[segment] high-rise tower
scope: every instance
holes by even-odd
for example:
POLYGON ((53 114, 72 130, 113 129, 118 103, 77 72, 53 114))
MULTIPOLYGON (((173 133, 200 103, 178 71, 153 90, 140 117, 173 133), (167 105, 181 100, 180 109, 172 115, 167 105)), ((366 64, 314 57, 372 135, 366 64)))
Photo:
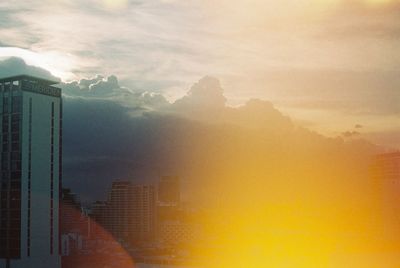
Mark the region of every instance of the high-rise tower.
POLYGON ((56 82, 24 75, 0 79, 0 201, 0 268, 17 267, 60 267, 59 246, 59 196, 61 187, 62 159, 62 111, 61 90, 53 86, 56 82))

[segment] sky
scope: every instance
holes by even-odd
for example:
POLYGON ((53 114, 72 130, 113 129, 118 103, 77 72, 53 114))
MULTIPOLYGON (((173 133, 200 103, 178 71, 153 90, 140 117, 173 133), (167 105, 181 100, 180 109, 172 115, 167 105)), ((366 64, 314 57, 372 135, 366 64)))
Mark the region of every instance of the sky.
MULTIPOLYGON (((297 124, 331 137, 364 138, 377 144, 400 149, 400 56, 398 52, 400 40, 400 0, 284 0, 280 1, 260 0, 238 1, 217 0, 211 1, 189 0, 184 1, 174 0, 91 0, 87 1, 71 0, 34 0, 29 2, 16 0, 0 2, 0 59, 5 59, 12 56, 22 58, 27 64, 46 69, 64 82, 77 83, 83 79, 93 79, 99 75, 106 78, 113 75, 118 79, 120 86, 130 91, 140 92, 172 102, 184 96, 193 83, 207 75, 219 78, 229 106, 238 107, 253 98, 271 101, 283 114, 291 117, 297 124)), ((135 106, 138 100, 133 97, 127 105, 135 106)))

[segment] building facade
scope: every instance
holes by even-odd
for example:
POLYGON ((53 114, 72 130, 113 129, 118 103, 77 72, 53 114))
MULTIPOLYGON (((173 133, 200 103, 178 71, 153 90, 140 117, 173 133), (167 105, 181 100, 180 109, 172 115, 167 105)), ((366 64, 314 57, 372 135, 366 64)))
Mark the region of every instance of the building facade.
POLYGON ((59 246, 59 202, 62 168, 62 111, 61 90, 53 86, 56 82, 29 76, 23 75, 0 79, 0 147, 0 201, 0 268, 17 267, 60 267, 59 246))
POLYGON ((106 228, 119 240, 127 240, 129 232, 130 226, 130 219, 132 208, 130 192, 130 183, 125 181, 116 181, 112 183, 112 187, 108 199, 108 219, 106 222, 106 228))
POLYGON ((130 219, 132 227, 130 241, 150 241, 154 240, 156 236, 157 218, 157 210, 156 203, 157 197, 156 186, 151 184, 136 184, 131 186, 131 195, 132 213, 130 219))
POLYGON ((173 204, 179 204, 180 202, 180 177, 176 176, 162 176, 158 184, 158 202, 162 203, 173 204))
MULTIPOLYGON (((114 181, 113 183, 106 202, 95 202, 92 207, 91 218, 98 224, 113 235, 115 239, 121 242, 128 242, 139 243, 153 240, 156 234, 157 202, 157 194, 156 185, 150 184, 134 184, 128 181, 114 181)), ((98 233, 103 233, 100 229, 98 233)))
POLYGON ((159 223, 159 240, 166 244, 171 245, 185 243, 190 243, 194 241, 200 237, 201 229, 200 224, 197 224, 192 221, 176 220, 170 220, 168 221, 163 221, 159 223))

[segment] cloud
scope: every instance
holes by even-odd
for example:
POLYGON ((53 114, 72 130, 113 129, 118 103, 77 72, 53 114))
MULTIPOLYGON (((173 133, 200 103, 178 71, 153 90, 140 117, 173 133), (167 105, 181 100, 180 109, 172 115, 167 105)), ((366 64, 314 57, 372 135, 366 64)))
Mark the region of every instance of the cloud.
MULTIPOLYGON (((87 89, 92 85, 103 80, 104 77, 100 75, 97 75, 93 78, 86 79, 84 78, 79 81, 79 86, 84 88, 87 89)), ((119 87, 118 85, 117 87, 119 87)))
MULTIPOLYGON (((115 75, 104 77, 100 75, 96 75, 95 77, 91 78, 82 79, 78 81, 74 81, 61 83, 58 86, 62 88, 64 97, 69 98, 89 98, 95 100, 108 100, 116 102, 126 107, 128 107, 132 114, 134 114, 161 109, 170 104, 163 95, 156 92, 150 92, 138 89, 133 90, 120 86, 118 79, 115 75)), ((25 74, 61 82, 61 80, 53 75, 48 71, 39 67, 27 65, 23 59, 15 57, 10 57, 0 62, 0 77, 4 77, 25 74)))
MULTIPOLYGON (((375 148, 365 142, 357 145, 348 145, 341 139, 331 139, 295 125, 289 117, 285 116, 268 101, 253 99, 236 108, 227 106, 222 87, 218 79, 211 77, 204 77, 192 86, 185 96, 170 105, 161 94, 122 87, 115 76, 104 77, 99 75, 88 79, 62 84, 64 101, 63 127, 64 155, 64 185, 73 188, 86 201, 102 198, 107 190, 111 180, 117 179, 146 180, 155 180, 159 174, 176 174, 185 179, 186 195, 196 198, 204 198, 206 193, 225 192, 221 185, 215 185, 221 178, 230 177, 233 194, 235 186, 245 177, 261 189, 265 188, 260 175, 267 171, 274 173, 298 171, 300 175, 309 163, 300 164, 288 169, 286 164, 335 157, 339 158, 359 153, 371 153, 375 148), (329 151, 329 156, 323 153, 329 151)), ((293 175, 285 174, 289 179, 293 175)))
POLYGON ((395 32, 398 27, 398 2, 371 7, 361 1, 316 1, 311 5, 306 1, 268 1, 254 0, 251 5, 245 3, 220 0, 210 3, 202 1, 130 1, 123 10, 109 11, 98 1, 54 1, 46 2, 35 0, 28 7, 23 1, 3 2, 0 7, 7 14, 13 14, 9 31, 0 32, 0 39, 12 46, 24 47, 38 53, 57 51, 63 55, 74 55, 73 67, 69 68, 78 78, 91 77, 99 73, 108 75, 115 74, 120 81, 139 81, 140 89, 161 92, 171 100, 177 100, 191 83, 206 73, 220 78, 226 90, 225 94, 230 104, 243 104, 251 97, 273 100, 276 105, 275 95, 287 101, 287 106, 300 105, 309 110, 316 105, 336 108, 353 112, 381 114, 396 112, 399 57, 397 51, 398 43, 395 32), (292 100, 293 89, 306 95, 300 100, 292 100), (328 90, 344 98, 338 99, 323 94, 328 90), (377 34, 368 34, 372 27, 377 34), (313 92, 306 91, 312 87, 313 92))
POLYGON ((49 79, 55 81, 60 81, 60 79, 55 77, 48 71, 44 69, 38 67, 27 65, 22 59, 15 57, 11 57, 0 62, 0 77, 4 77, 17 75, 24 74, 41 77, 42 78, 49 79))
POLYGON ((222 122, 224 123, 226 122, 248 127, 259 129, 259 128, 268 129, 269 132, 284 131, 289 131, 293 130, 295 125, 289 117, 285 116, 277 109, 274 106, 271 102, 263 100, 257 99, 251 99, 244 105, 240 106, 236 108, 226 108, 222 122))
POLYGON ((346 138, 350 138, 361 135, 361 133, 357 131, 345 131, 347 132, 343 132, 342 135, 342 136, 346 138))
POLYGON ((74 81, 66 83, 62 86, 65 90, 65 94, 72 96, 100 97, 112 97, 112 96, 128 94, 130 93, 129 89, 121 87, 116 76, 112 75, 105 78, 100 75, 96 75, 95 77, 87 79, 82 79, 78 81, 74 81))
POLYGON ((112 90, 119 89, 120 87, 118 83, 118 80, 116 76, 113 75, 106 78, 107 79, 102 79, 88 86, 90 91, 102 92, 107 94, 110 89, 112 90))
POLYGON ((168 80, 174 80, 178 77, 182 78, 192 72, 190 65, 195 65, 197 70, 200 65, 198 59, 187 61, 192 56, 196 57, 200 48, 186 35, 191 33, 191 29, 195 27, 193 19, 199 17, 197 10, 191 10, 178 3, 165 3, 158 1, 136 1, 127 3, 126 8, 117 11, 105 9, 101 1, 51 1, 46 2, 35 0, 28 6, 21 1, 17 1, 13 3, 1 3, 0 11, 13 10, 13 26, 10 31, 1 31, 0 37, 11 46, 28 48, 37 53, 55 51, 79 58, 72 69, 76 74, 82 77, 92 76, 97 73, 118 73, 121 78, 147 79, 156 80, 162 76, 168 80), (113 22, 113 27, 109 23, 110 18, 113 22), (172 68, 177 71, 171 73, 172 68))
POLYGON ((218 78, 209 76, 205 76, 192 86, 185 96, 177 100, 169 106, 162 110, 162 112, 192 119, 221 124, 231 124, 246 127, 256 128, 283 129, 288 130, 294 127, 291 120, 275 108, 271 102, 258 99, 251 99, 244 104, 234 108, 227 106, 224 91, 218 78))
POLYGON ((220 108, 225 106, 226 100, 223 94, 223 89, 221 88, 220 81, 213 77, 208 76, 201 78, 198 82, 194 84, 188 92, 187 95, 180 99, 175 102, 175 106, 195 106, 212 108, 220 108))
POLYGON ((364 126, 360 124, 356 124, 354 127, 354 128, 359 129, 363 128, 364 126))
POLYGON ((130 111, 131 115, 139 115, 145 112, 159 110, 169 105, 169 103, 164 96, 158 93, 145 91, 146 90, 132 90, 128 88, 120 86, 117 77, 113 75, 109 76, 106 78, 100 75, 96 75, 95 77, 87 79, 82 79, 78 81, 73 81, 68 83, 64 83, 60 85, 63 90, 64 95, 69 98, 83 98, 97 100, 106 100, 116 102, 125 107, 130 111))
POLYGON ((201 79, 191 87, 187 94, 173 103, 170 108, 171 110, 179 113, 184 116, 190 117, 201 118, 203 117, 209 119, 209 118, 218 117, 219 115, 225 107, 226 99, 223 94, 223 90, 218 79, 213 77, 207 76, 201 79))

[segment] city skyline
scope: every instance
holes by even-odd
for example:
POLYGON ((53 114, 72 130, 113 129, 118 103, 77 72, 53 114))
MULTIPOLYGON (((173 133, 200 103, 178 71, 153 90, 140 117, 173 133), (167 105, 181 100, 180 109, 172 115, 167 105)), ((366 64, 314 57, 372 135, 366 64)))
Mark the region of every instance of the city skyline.
POLYGON ((31 0, 0 1, 0 170, 0 267, 124 268, 171 265, 175 267, 362 268, 400 268, 400 23, 400 0, 256 0, 240 1, 218 0, 31 0))

